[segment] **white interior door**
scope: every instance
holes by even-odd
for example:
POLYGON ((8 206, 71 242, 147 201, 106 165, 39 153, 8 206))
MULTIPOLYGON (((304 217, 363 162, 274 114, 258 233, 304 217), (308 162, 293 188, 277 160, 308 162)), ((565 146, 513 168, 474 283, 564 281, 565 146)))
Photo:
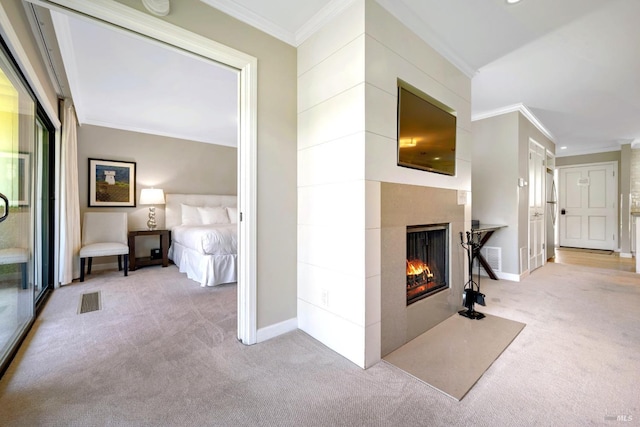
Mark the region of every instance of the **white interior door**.
POLYGON ((559 179, 560 239, 560 246, 609 250, 615 250, 617 246, 617 162, 612 162, 560 168, 559 179))
POLYGON ((545 159, 546 153, 544 148, 531 139, 529 150, 529 258, 529 271, 532 271, 544 264, 545 256, 545 215, 546 199, 545 176, 546 172, 545 163, 545 159))

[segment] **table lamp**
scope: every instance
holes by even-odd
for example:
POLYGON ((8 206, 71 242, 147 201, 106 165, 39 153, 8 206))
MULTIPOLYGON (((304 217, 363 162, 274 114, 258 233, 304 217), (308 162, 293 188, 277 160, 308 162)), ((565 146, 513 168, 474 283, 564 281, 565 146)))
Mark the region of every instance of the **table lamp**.
POLYGON ((162 189, 146 188, 148 189, 142 189, 141 192, 139 202, 142 205, 149 205, 149 218, 147 222, 147 226, 149 230, 154 230, 157 226, 155 215, 155 205, 164 205, 165 203, 164 193, 162 189))

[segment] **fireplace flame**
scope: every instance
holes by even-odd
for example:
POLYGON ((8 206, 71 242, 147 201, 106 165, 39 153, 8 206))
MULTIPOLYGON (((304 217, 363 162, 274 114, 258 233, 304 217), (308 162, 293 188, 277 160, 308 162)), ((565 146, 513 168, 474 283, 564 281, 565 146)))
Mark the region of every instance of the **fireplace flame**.
POLYGON ((431 272, 429 266, 420 260, 410 260, 412 261, 407 260, 406 274, 409 276, 414 276, 418 275, 423 274, 428 278, 433 278, 433 274, 431 272))

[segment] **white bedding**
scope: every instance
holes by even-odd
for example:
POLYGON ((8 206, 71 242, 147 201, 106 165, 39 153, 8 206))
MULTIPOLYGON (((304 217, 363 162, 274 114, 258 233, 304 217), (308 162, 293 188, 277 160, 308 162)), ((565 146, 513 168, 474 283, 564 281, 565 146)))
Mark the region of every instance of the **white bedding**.
POLYGON ((235 221, 237 196, 219 195, 175 194, 166 194, 166 227, 171 230, 171 245, 169 249, 169 257, 176 265, 182 273, 186 273, 188 278, 199 282, 201 286, 215 286, 226 283, 237 282, 237 225, 235 221), (189 225, 183 223, 192 223, 190 215, 196 211, 201 218, 197 222, 189 225), (210 221, 216 221, 221 218, 220 213, 224 212, 223 219, 230 223, 214 224, 206 224, 210 221), (227 208, 232 212, 233 218, 227 216, 227 208))
POLYGON ((197 251, 202 254, 215 255, 220 255, 237 254, 237 224, 212 224, 210 225, 183 225, 177 226, 172 229, 172 241, 197 251))

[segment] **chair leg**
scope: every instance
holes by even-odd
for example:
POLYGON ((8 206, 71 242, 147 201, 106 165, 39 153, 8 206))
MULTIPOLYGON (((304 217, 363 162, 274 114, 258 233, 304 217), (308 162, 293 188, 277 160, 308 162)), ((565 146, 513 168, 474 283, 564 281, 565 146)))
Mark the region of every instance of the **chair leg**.
POLYGON ((91 274, 92 264, 92 257, 89 257, 88 260, 87 275, 91 274))
POLYGON ((122 271, 122 255, 117 255, 118 265, 118 270, 121 271, 122 271))
POLYGON ((80 258, 80 264, 81 268, 80 277, 80 282, 82 282, 84 281, 85 263, 85 258, 80 258))
POLYGON ((124 276, 128 276, 128 270, 129 256, 130 255, 126 254, 124 256, 124 276))

